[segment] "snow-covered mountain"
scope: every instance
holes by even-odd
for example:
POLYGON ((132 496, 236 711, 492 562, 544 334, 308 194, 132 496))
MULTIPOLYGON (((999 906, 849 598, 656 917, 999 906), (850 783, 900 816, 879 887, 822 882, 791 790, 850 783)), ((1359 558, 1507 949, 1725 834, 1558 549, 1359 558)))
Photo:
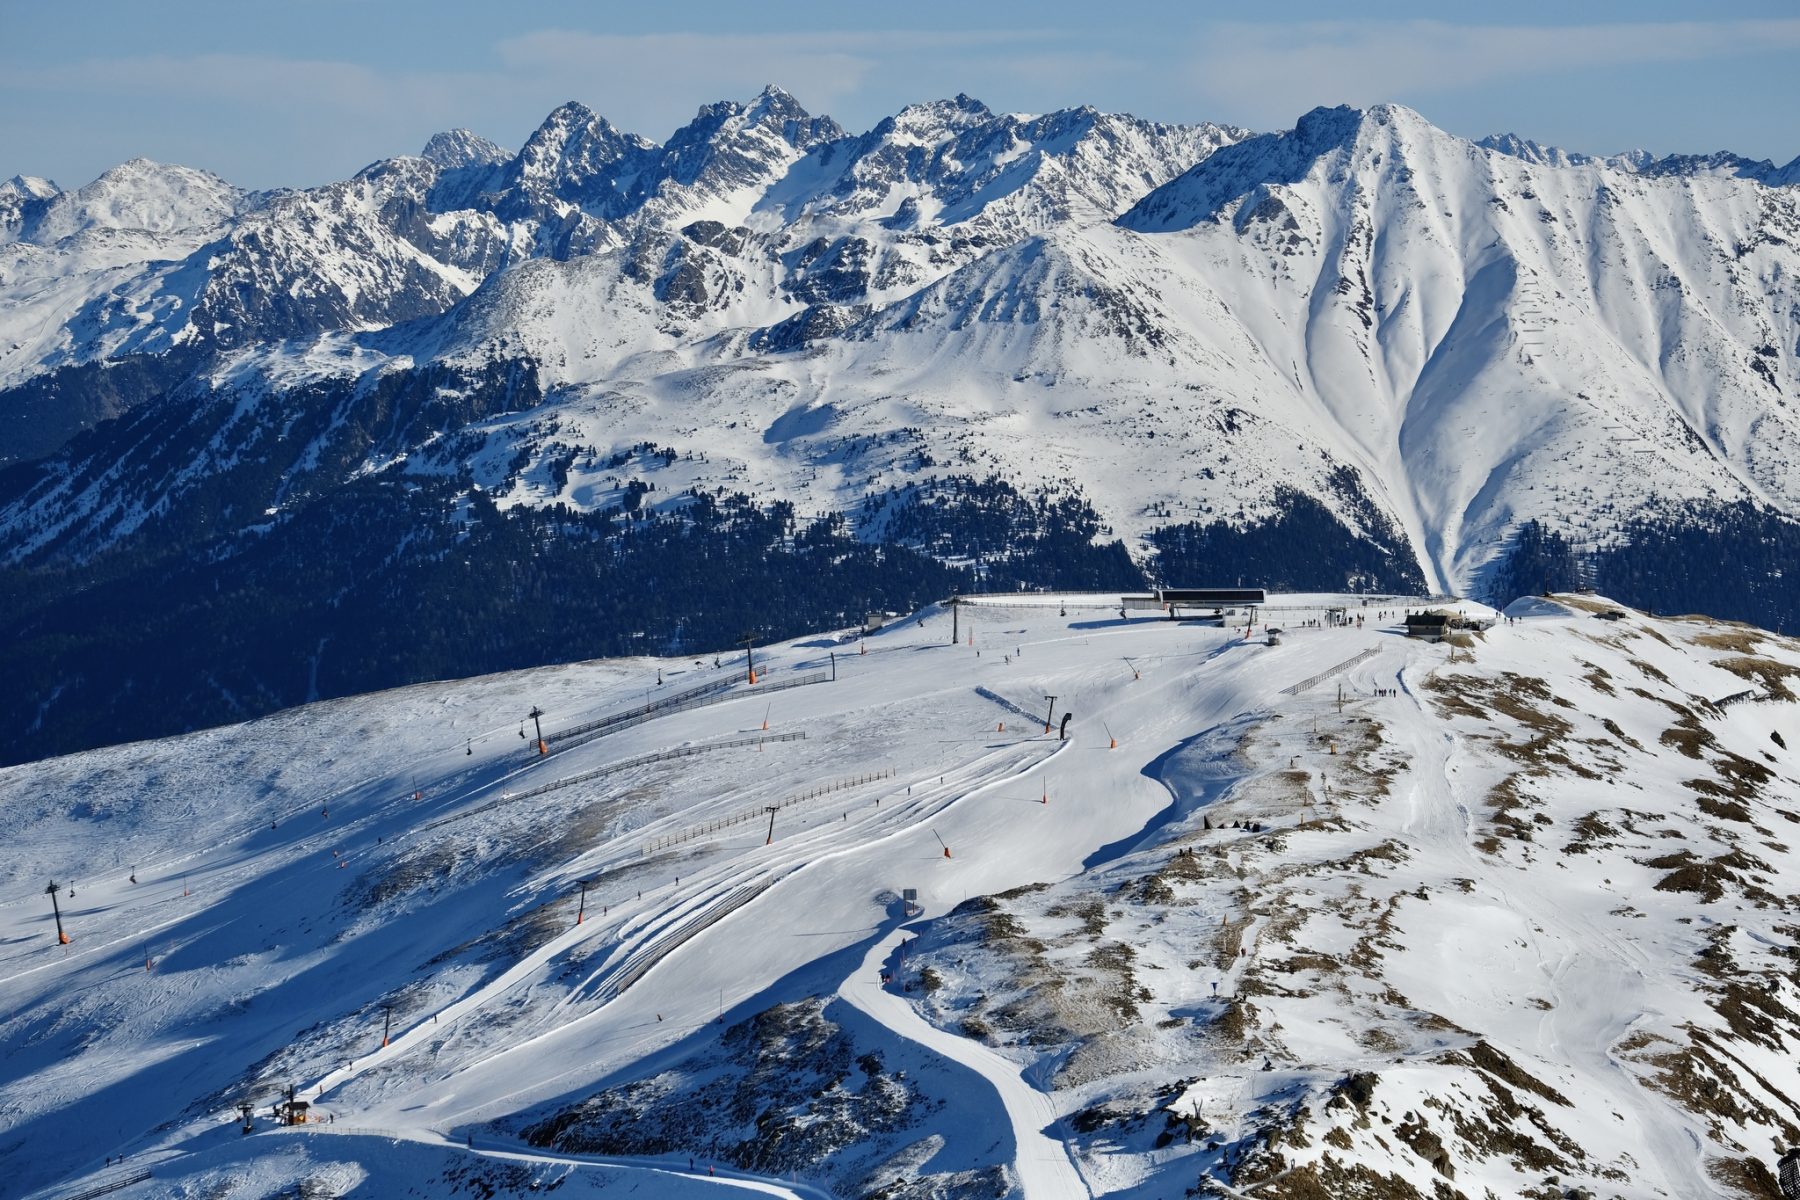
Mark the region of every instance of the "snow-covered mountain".
POLYGON ((1674 175, 1689 176, 1712 175, 1752 180, 1771 186, 1785 186, 1800 182, 1800 156, 1779 168, 1770 160, 1755 160, 1727 151, 1704 155, 1673 154, 1659 157, 1640 149, 1604 156, 1572 152, 1510 133, 1487 136, 1476 140, 1476 145, 1541 165, 1562 166, 1598 164, 1615 169, 1650 175, 1674 175))
MULTIPOLYGON (((617 543, 642 520, 691 521, 697 504, 743 497, 783 523, 844 518, 863 541, 896 544, 954 570, 1053 585, 1118 586, 1185 575, 1303 587, 1476 590, 1517 575, 1525 543, 1560 537, 1571 587, 1648 527, 1689 538, 1679 557, 1619 573, 1691 581, 1656 594, 1657 607, 1693 609, 1773 592, 1800 505, 1800 186, 1731 157, 1586 159, 1512 138, 1470 143, 1400 106, 1318 109, 1278 134, 1153 122, 1081 108, 1041 115, 995 113, 968 96, 911 106, 855 135, 776 88, 710 106, 659 145, 574 102, 557 108, 515 154, 462 130, 319 189, 247 196, 199 173, 134 162, 75 194, 22 178, 0 189, 9 239, 0 248, 0 433, 0 565, 87 598, 78 611, 29 586, 12 641, 53 647, 119 620, 132 590, 184 588, 183 631, 231 597, 304 591, 343 523, 370 529, 372 563, 309 601, 328 614, 354 583, 393 594, 418 545, 445 556, 476 519, 586 523, 581 538, 617 543), (1711 588, 1717 560, 1741 565, 1736 583, 1711 588)), ((324 625, 307 640, 329 648, 224 683, 195 671, 168 712, 221 703, 234 716, 313 696, 320 652, 369 659, 324 625)), ((96 650, 85 705, 164 676, 171 652, 140 613, 126 638, 141 658, 96 650)), ((59 715, 82 691, 45 671, 14 715, 31 730, 81 728, 59 715)), ((472 558, 467 597, 507 594, 523 604, 517 566, 472 558)), ((685 646, 679 614, 629 628, 622 596, 597 628, 685 646)), ((444 674, 546 659, 541 645, 526 656, 447 663, 444 674)), ((1800 624, 1800 607, 1773 600, 1754 610, 1769 625, 1800 624)), ((893 608, 925 598, 912 585, 851 602, 893 608)))
POLYGON ((9 1195, 51 1199, 117 1183, 119 1197, 586 1194, 955 1197, 1371 1196, 1440 1199, 1774 1197, 1773 1160, 1800 1136, 1800 861, 1792 847, 1800 810, 1800 643, 1737 624, 1648 617, 1590 595, 1527 600, 1456 648, 1398 636, 1406 599, 1275 595, 1257 619, 1287 625, 1284 638, 1127 612, 1119 594, 981 598, 859 631, 758 648, 754 686, 737 657, 602 660, 325 702, 239 726, 1 769, 0 1138, 9 1195), (309 1105, 305 1124, 277 1128, 270 1107, 292 1094, 309 1105), (535 706, 551 753, 533 752, 535 706))
MULTIPOLYGON (((480 431, 491 452, 464 459, 478 483, 519 503, 580 503, 575 484, 545 495, 515 463, 544 423, 598 454, 647 441, 705 454, 728 475, 809 511, 853 508, 865 495, 955 470, 1077 484, 1129 545, 1170 517, 1253 522, 1276 511, 1285 487, 1320 500, 1358 534, 1364 508, 1401 533, 1428 581, 1470 584, 1528 518, 1601 543, 1621 519, 1696 502, 1748 502, 1791 513, 1800 502, 1796 429, 1787 400, 1800 386, 1794 171, 1735 159, 1571 156, 1510 135, 1471 144, 1396 106, 1315 111, 1286 134, 1169 126, 1081 109, 1035 117, 993 113, 970 97, 910 107, 856 137, 772 87, 748 103, 711 104, 661 146, 623 131, 576 102, 555 110, 515 156, 462 130, 324 189, 248 198, 201 174, 134 162, 74 194, 37 182, 8 183, 7 331, 0 408, 38 418, 95 377, 44 375, 174 347, 183 351, 163 389, 238 409, 250 397, 331 378, 353 387, 394 371, 526 360, 539 374, 545 405, 480 431), (848 440, 907 442, 906 451, 843 462, 848 440), (904 469, 921 452, 940 469, 904 469)), ((174 461, 194 488, 243 451, 231 441, 149 447, 123 433, 96 475, 47 464, 58 483, 0 495, 0 533, 9 559, 46 544, 18 531, 86 527, 62 552, 88 554, 111 544, 120 529, 92 523, 134 452, 174 461)), ((143 501, 180 505, 181 488, 143 501)))

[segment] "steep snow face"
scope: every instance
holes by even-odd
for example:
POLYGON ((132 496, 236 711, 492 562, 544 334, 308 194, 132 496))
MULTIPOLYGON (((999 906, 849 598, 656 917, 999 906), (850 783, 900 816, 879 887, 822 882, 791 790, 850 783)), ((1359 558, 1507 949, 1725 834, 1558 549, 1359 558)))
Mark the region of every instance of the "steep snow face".
POLYGON ((270 1194, 377 1180, 385 1195, 457 1187, 507 1197, 621 1185, 647 1195, 692 1195, 689 1168, 779 1195, 1163 1196, 1185 1194, 1550 1196, 1544 1183, 1632 1200, 1773 1194, 1768 1165, 1793 1136, 1800 1041, 1798 643, 1735 624, 1650 618, 1592 597, 1530 598, 1457 651, 1399 636, 1407 597, 1272 596, 1262 615, 1288 627, 1278 646, 1246 630, 1117 615, 1121 596, 991 597, 889 623, 758 649, 758 685, 735 663, 645 658, 584 663, 325 702, 242 725, 0 770, 0 906, 14 926, 0 949, 0 1100, 9 1116, 8 1180, 22 1196, 65 1196, 120 1176, 104 1163, 122 1152, 155 1171, 125 1197, 201 1193, 247 1177, 270 1194), (323 1120, 277 1134, 267 1113, 291 1085, 323 1120), (1046 695, 1071 714, 1067 741, 1044 731, 1046 695), (531 708, 542 708, 549 755, 529 749, 531 708), (254 1101, 252 1137, 235 1129, 238 1100, 254 1101))
POLYGON ((1292 397, 1357 447, 1357 463, 1377 477, 1437 579, 1466 580, 1501 542, 1512 520, 1544 516, 1581 532, 1594 509, 1632 509, 1659 497, 1754 497, 1790 510, 1800 501, 1800 429, 1781 397, 1800 388, 1793 323, 1800 210, 1795 193, 1732 180, 1629 173, 1590 162, 1557 167, 1490 151, 1445 135, 1405 108, 1315 110, 1290 131, 1229 146, 1137 204, 1120 225, 1171 240, 1168 255, 1224 296, 1263 357, 1289 374, 1292 397))
POLYGON ((465 129, 456 129, 434 135, 421 151, 421 156, 437 168, 438 173, 428 197, 428 206, 435 212, 448 212, 481 206, 484 195, 500 186, 506 164, 514 158, 513 153, 465 129))

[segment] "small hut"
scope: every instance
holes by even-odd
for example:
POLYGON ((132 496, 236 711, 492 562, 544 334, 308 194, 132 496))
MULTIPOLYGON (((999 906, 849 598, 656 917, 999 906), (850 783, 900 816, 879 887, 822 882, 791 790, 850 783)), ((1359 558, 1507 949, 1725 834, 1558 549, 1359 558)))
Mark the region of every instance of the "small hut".
POLYGON ((1408 637, 1435 642, 1443 640, 1449 633, 1452 623, 1452 614, 1442 610, 1433 610, 1424 612, 1407 614, 1404 621, 1408 637))
POLYGON ((286 1097, 273 1105, 275 1119, 278 1124, 288 1126, 307 1124, 309 1105, 307 1101, 298 1098, 296 1086, 290 1085, 286 1090, 286 1097))

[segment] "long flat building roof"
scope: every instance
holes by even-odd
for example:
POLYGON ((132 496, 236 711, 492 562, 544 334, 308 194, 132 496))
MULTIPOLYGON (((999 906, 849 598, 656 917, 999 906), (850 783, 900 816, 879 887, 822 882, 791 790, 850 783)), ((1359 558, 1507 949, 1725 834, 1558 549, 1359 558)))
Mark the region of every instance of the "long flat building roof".
POLYGON ((1260 588, 1173 588, 1158 590, 1158 598, 1161 603, 1188 606, 1262 604, 1266 602, 1266 591, 1260 588))

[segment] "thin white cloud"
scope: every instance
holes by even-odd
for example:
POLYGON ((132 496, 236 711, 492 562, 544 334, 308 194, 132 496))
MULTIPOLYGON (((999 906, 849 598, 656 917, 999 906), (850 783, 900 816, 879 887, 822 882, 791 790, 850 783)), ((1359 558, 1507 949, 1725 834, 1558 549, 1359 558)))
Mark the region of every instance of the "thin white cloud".
POLYGON ((1192 79, 1198 95, 1262 128, 1286 126, 1304 108, 1321 103, 1367 103, 1446 93, 1507 79, 1610 66, 1738 57, 1747 53, 1800 49, 1800 18, 1547 26, 1454 24, 1437 20, 1264 23, 1224 22, 1203 26, 1192 79))
POLYGON ((211 54, 187 56, 149 56, 83 60, 53 66, 14 68, 9 86, 56 90, 228 100, 275 106, 302 100, 312 107, 366 112, 381 105, 403 102, 409 105, 441 103, 459 88, 479 79, 437 74, 379 72, 359 64, 328 60, 295 59, 262 55, 211 54))

